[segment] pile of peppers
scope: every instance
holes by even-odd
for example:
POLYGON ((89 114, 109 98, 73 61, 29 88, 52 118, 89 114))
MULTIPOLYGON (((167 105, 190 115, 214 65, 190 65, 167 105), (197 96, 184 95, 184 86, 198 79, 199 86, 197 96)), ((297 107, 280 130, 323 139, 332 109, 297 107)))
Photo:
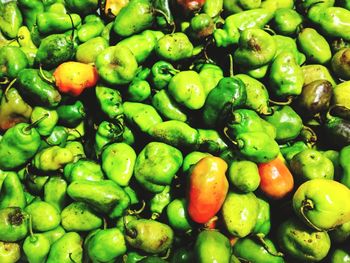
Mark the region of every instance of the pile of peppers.
POLYGON ((0 1, 0 262, 59 263, 103 262, 132 263, 192 262, 203 263, 282 263, 309 262, 342 263, 350 261, 350 0, 27 0, 0 1))

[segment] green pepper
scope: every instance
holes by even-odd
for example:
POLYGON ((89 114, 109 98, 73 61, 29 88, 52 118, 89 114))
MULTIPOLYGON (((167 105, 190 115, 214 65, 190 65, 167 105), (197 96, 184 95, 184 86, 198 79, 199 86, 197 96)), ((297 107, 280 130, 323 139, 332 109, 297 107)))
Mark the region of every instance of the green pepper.
POLYGON ((102 168, 107 178, 115 182, 121 186, 127 186, 133 174, 134 167, 136 158, 136 154, 132 147, 125 143, 121 142, 122 143, 114 143, 109 145, 103 150, 102 155, 102 168))
POLYGON ((350 147, 348 146, 346 146, 342 148, 339 154, 339 163, 342 169, 342 175, 340 179, 340 182, 348 187, 350 187, 350 166, 347 160, 349 160, 348 159, 350 155, 350 147))
POLYGON ((332 242, 339 243, 343 243, 349 238, 350 234, 350 221, 349 221, 337 227, 329 232, 330 237, 332 242))
POLYGON ((203 230, 197 237, 194 246, 194 257, 198 263, 207 263, 211 262, 224 263, 230 263, 231 249, 229 239, 221 233, 215 230, 203 230))
POLYGON ((173 100, 166 90, 159 90, 152 98, 152 104, 155 109, 164 117, 169 120, 175 120, 183 122, 187 122, 187 116, 183 109, 173 100))
POLYGON ((81 24, 81 19, 79 15, 75 14, 61 14, 50 12, 44 12, 37 15, 36 23, 38 27, 39 32, 42 34, 49 34, 62 33, 72 28, 72 27, 76 27, 81 24))
POLYGON ((34 127, 33 129, 33 125, 29 125, 25 123, 19 123, 6 131, 3 137, 0 141, 0 169, 11 170, 27 163, 35 154, 40 146, 40 135, 34 127))
POLYGON ((281 8, 287 8, 292 9, 294 5, 294 1, 292 0, 263 0, 260 7, 264 9, 271 10, 269 11, 274 12, 277 10, 281 8))
POLYGON ((44 71, 41 73, 35 69, 22 69, 18 75, 18 89, 22 96, 34 102, 38 105, 46 107, 54 107, 58 105, 61 100, 61 96, 57 89, 52 85, 46 82, 43 75, 44 73, 46 77, 50 76, 48 71, 44 71))
POLYGON ((278 145, 274 139, 267 134, 263 132, 248 132, 239 134, 236 138, 238 148, 241 154, 247 158, 247 159, 255 162, 262 163, 268 162, 276 158, 279 153, 279 149, 278 145))
POLYGON ((77 34, 79 41, 83 43, 88 41, 89 40, 99 36, 102 32, 105 26, 103 20, 98 16, 94 14, 89 14, 84 18, 82 26, 78 29, 77 34))
POLYGON ((332 85, 334 88, 336 85, 336 83, 334 79, 327 68, 325 66, 317 64, 314 64, 310 65, 305 65, 301 67, 304 77, 304 86, 316 80, 325 80, 329 81, 332 85))
POLYGON ((132 53, 133 53, 138 63, 142 63, 152 54, 159 39, 163 37, 165 35, 160 31, 146 30, 141 33, 136 35, 133 35, 120 41, 119 41, 117 45, 129 48, 132 53), (141 46, 140 43, 144 43, 141 46))
POLYGON ((349 139, 350 131, 350 121, 330 114, 327 114, 326 120, 324 125, 323 128, 327 135, 335 139, 333 140, 332 140, 331 144, 337 148, 341 148, 350 143, 350 137, 349 139))
POLYGON ((229 233, 235 236, 240 237, 244 237, 248 235, 252 232, 255 225, 257 221, 258 215, 259 203, 254 193, 253 192, 247 193, 238 193, 229 191, 223 204, 221 212, 223 218, 224 224, 229 233))
POLYGON ((350 48, 345 48, 338 51, 338 52, 334 54, 331 61, 331 65, 334 73, 341 78, 346 80, 350 80, 350 69, 349 65, 350 59, 350 48))
POLYGON ((303 127, 302 118, 294 111, 292 107, 287 105, 285 106, 275 106, 271 107, 273 111, 273 114, 269 116, 265 116, 264 119, 275 127, 277 131, 275 139, 279 142, 283 142, 292 140, 296 138, 300 133, 303 127))
POLYGON ((153 84, 156 89, 160 90, 166 87, 170 81, 173 76, 174 75, 179 72, 179 71, 174 68, 171 64, 165 61, 158 61, 154 64, 153 65, 151 69, 151 80, 153 84))
POLYGON ((31 117, 31 122, 34 123, 45 116, 47 116, 46 118, 41 121, 36 125, 36 129, 39 133, 39 134, 43 136, 47 136, 50 135, 58 121, 58 115, 56 111, 45 108, 38 106, 33 109, 31 117))
POLYGON ((98 1, 96 0, 66 0, 64 2, 68 9, 79 14, 83 16, 89 14, 89 13, 93 13, 97 10, 98 6, 98 1))
POLYGON ((51 230, 55 228, 60 224, 61 218, 59 211, 52 205, 46 202, 42 201, 38 201, 30 204, 24 209, 31 217, 33 230, 38 231, 46 231, 51 230))
POLYGON ((95 137, 95 142, 94 147, 96 155, 96 156, 100 156, 105 147, 109 144, 123 140, 122 139, 123 131, 123 127, 120 125, 116 125, 110 122, 104 121, 102 121, 98 127, 95 137))
POLYGON ((192 229, 193 225, 193 224, 192 220, 191 220, 187 210, 187 203, 186 199, 182 198, 180 199, 175 199, 168 204, 166 208, 166 211, 169 224, 174 230, 179 231, 186 232, 192 229))
POLYGON ((190 22, 190 26, 187 28, 185 32, 191 39, 196 40, 201 40, 206 38, 212 35, 214 30, 214 23, 213 19, 209 15, 205 13, 201 13, 193 17, 190 22))
POLYGON ((39 150, 41 150, 44 148, 51 146, 56 146, 65 147, 67 142, 68 134, 65 127, 56 125, 50 135, 43 140, 42 139, 42 144, 39 150))
POLYGON ((198 162, 198 161, 207 156, 211 156, 211 154, 210 153, 195 151, 193 151, 186 155, 183 161, 182 170, 183 173, 186 174, 190 171, 190 167, 198 162))
POLYGON ((170 185, 172 181, 174 176, 181 166, 183 160, 182 153, 176 148, 161 142, 150 142, 145 146, 137 157, 134 170, 135 179, 140 183, 142 187, 151 192, 158 193, 163 191, 166 185, 170 185))
POLYGON ((96 91, 96 95, 97 101, 102 111, 109 119, 114 120, 118 119, 123 113, 122 100, 122 99, 121 95, 119 91, 102 85, 97 85, 95 91, 96 91))
POLYGON ((331 49, 328 43, 325 38, 314 29, 312 28, 304 28, 298 35, 297 40, 300 48, 310 62, 321 64, 325 64, 329 62, 332 57, 331 49))
POLYGON ((275 35, 271 36, 273 37, 276 43, 277 49, 275 56, 275 58, 281 53, 287 50, 291 51, 294 55, 295 60, 297 61, 298 65, 303 65, 306 60, 306 56, 298 50, 296 42, 293 38, 281 35, 275 35))
POLYGON ((334 167, 332 162, 325 156, 320 152, 316 150, 312 149, 307 149, 300 152, 293 157, 290 162, 290 167, 292 171, 295 176, 295 179, 302 182, 316 178, 323 178, 332 180, 334 175, 334 167))
POLYGON ((57 146, 52 146, 50 147, 42 150, 35 155, 32 161, 33 166, 37 169, 44 172, 55 171, 61 169, 67 164, 73 161, 74 157, 70 150, 68 149, 57 146))
POLYGON ((296 218, 293 217, 282 223, 279 227, 277 233, 277 239, 282 251, 291 256, 297 260, 314 262, 319 261, 326 257, 330 248, 330 239, 328 233, 324 231, 318 231, 313 229, 306 226, 296 218))
POLYGON ((274 60, 271 66, 269 78, 269 83, 271 87, 271 91, 278 97, 284 98, 290 96, 294 95, 298 95, 301 93, 304 82, 304 77, 301 69, 299 65, 298 65, 294 56, 290 51, 286 51, 280 53, 274 60))
POLYGON ((52 245, 46 263, 54 263, 58 262, 65 263, 71 263, 72 261, 77 263, 81 263, 83 255, 82 243, 82 239, 78 233, 73 232, 66 233, 55 242, 52 245))
POLYGON ((172 255, 170 259, 170 263, 188 263, 193 262, 194 258, 194 253, 189 248, 183 247, 179 247, 181 248, 176 249, 172 255))
POLYGON ((333 105, 335 105, 337 104, 345 107, 349 109, 350 107, 350 101, 343 95, 346 95, 350 89, 350 81, 346 81, 344 82, 343 82, 334 87, 333 92, 332 101, 331 101, 333 105))
POLYGON ((7 78, 11 79, 16 78, 21 70, 28 67, 29 63, 27 58, 25 54, 21 49, 21 48, 14 46, 5 46, 0 48, 0 78, 7 78))
POLYGON ((84 159, 81 159, 77 161, 76 162, 67 164, 64 168, 64 176, 66 180, 70 183, 74 181, 84 180, 93 181, 99 181, 103 180, 104 176, 100 165, 93 161, 84 159))
POLYGON ((18 207, 23 209, 26 205, 26 200, 24 194, 24 190, 22 185, 17 174, 14 172, 2 172, 3 176, 6 176, 2 184, 0 195, 0 209, 8 207, 18 207))
POLYGON ((156 55, 160 58, 168 61, 175 62, 192 57, 193 53, 193 45, 188 38, 187 35, 181 32, 177 32, 172 34, 167 34, 160 38, 157 42, 155 49, 156 55))
POLYGON ((239 39, 239 45, 238 49, 234 53, 234 60, 241 65, 251 68, 255 68, 260 67, 270 62, 274 58, 276 51, 276 45, 274 40, 271 35, 270 35, 261 29, 252 28, 243 30, 239 39))
MULTIPOLYGON (((56 67, 62 63, 67 61, 71 59, 74 55, 75 49, 73 41, 71 37, 64 34, 51 34, 41 40, 35 59, 35 63, 42 66, 44 68, 48 69, 52 69, 56 67)), ((59 14, 56 15, 60 16, 59 14)))
POLYGON ((59 225, 59 226, 51 230, 43 232, 42 234, 48 238, 50 242, 51 245, 65 234, 65 231, 62 226, 59 225))
POLYGON ((61 224, 63 228, 67 231, 75 231, 79 232, 86 231, 90 231, 98 228, 102 226, 103 221, 86 203, 82 202, 73 202, 67 206, 62 210, 61 215, 61 224))
POLYGON ((264 239, 265 245, 264 245, 259 241, 246 237, 248 238, 239 239, 233 247, 233 254, 239 258, 248 262, 257 263, 281 263, 285 262, 283 258, 278 253, 275 246, 271 240, 266 238, 264 239))
MULTIPOLYGON (((26 187, 27 190, 36 195, 41 195, 43 191, 45 185, 49 178, 49 176, 47 175, 38 175, 38 173, 30 172, 26 172, 24 180, 24 183, 26 187)), ((39 201, 41 200, 40 198, 39 201)))
POLYGON ((227 133, 230 137, 234 138, 240 134, 248 132, 265 132, 265 129, 262 123, 262 120, 256 112, 252 110, 248 109, 237 109, 233 111, 232 112, 228 119, 227 125, 228 127, 227 133))
POLYGON ((79 100, 78 100, 73 103, 75 104, 67 104, 59 105, 56 109, 59 118, 58 122, 62 125, 71 128, 77 126, 84 118, 86 114, 84 104, 79 100))
POLYGON ((117 228, 111 228, 109 229, 98 230, 88 241, 86 245, 87 249, 87 254, 90 259, 94 262, 113 262, 120 256, 126 253, 127 249, 124 237, 120 230, 117 228))
POLYGON ((313 5, 308 11, 307 16, 312 23, 316 24, 325 35, 331 37, 338 37, 348 41, 350 40, 350 11, 344 8, 338 7, 329 7, 326 5, 313 5))
POLYGON ((45 12, 60 14, 66 15, 67 14, 67 10, 66 7, 62 1, 54 1, 53 3, 48 6, 44 4, 45 6, 45 12))
POLYGON ((102 80, 111 85, 115 85, 126 84, 130 82, 135 77, 138 66, 138 64, 134 55, 126 46, 115 46, 109 47, 104 50, 97 56, 95 64, 98 72, 102 80))
POLYGON ((346 248, 337 248, 333 250, 330 256, 330 263, 345 263, 349 262, 350 255, 350 251, 346 248))
POLYGON ((49 240, 45 235, 41 234, 32 234, 25 239, 23 245, 23 250, 27 260, 31 263, 40 263, 45 261, 50 249, 50 244, 49 240))
POLYGON ((208 15, 213 18, 219 16, 222 11, 223 7, 223 0, 217 0, 219 1, 212 0, 208 0, 206 1, 205 2, 203 8, 204 13, 208 15))
POLYGON ((18 123, 22 123, 29 122, 32 111, 32 107, 23 100, 16 88, 10 87, 4 94, 1 99, 0 106, 0 130, 6 130, 12 127, 18 123))
POLYGON ((196 150, 197 149, 203 151, 205 151, 212 154, 218 154, 222 152, 228 148, 228 146, 224 140, 222 136, 217 130, 213 129, 197 129, 198 133, 198 137, 196 150))
POLYGON ((247 98, 245 104, 245 106, 256 111, 261 114, 267 114, 269 111, 268 107, 269 99, 269 94, 264 84, 261 82, 247 75, 243 74, 239 74, 234 76, 239 79, 244 83, 246 88, 247 98))
POLYGON ((327 230, 333 228, 349 221, 350 219, 350 208, 346 206, 342 205, 342 200, 345 200, 350 197, 350 189, 338 182, 331 180, 322 178, 317 178, 305 182, 295 191, 293 198, 293 206, 294 210, 298 216, 300 218, 306 223, 317 230, 327 230))
POLYGON ((130 205, 138 204, 140 202, 137 194, 136 191, 129 186, 127 186, 123 188, 125 192, 126 192, 130 199, 130 205))
POLYGON ((150 208, 150 212, 152 213, 152 217, 150 218, 154 219, 158 218, 162 213, 165 207, 171 202, 172 196, 170 191, 172 190, 168 184, 163 190, 163 191, 159 193, 155 193, 153 197, 151 198, 149 202, 150 208))
POLYGON ((259 205, 259 210, 257 218, 257 221, 252 231, 253 234, 261 235, 262 234, 265 236, 269 233, 271 228, 270 213, 270 206, 268 202, 261 198, 257 197, 259 205))
POLYGON ((17 36, 18 30, 22 24, 23 19, 22 14, 20 10, 17 5, 17 1, 10 1, 6 3, 1 2, 0 5, 0 30, 6 37, 10 38, 14 38, 17 36))
POLYGON ((83 180, 77 180, 70 183, 67 189, 67 193, 73 200, 87 203, 91 207, 96 211, 106 214, 109 214, 109 217, 114 218, 121 216, 126 208, 128 207, 130 201, 128 196, 122 188, 117 184, 110 180, 93 181, 83 180))
POLYGON ((141 131, 146 133, 153 126, 162 122, 162 119, 155 109, 150 105, 136 102, 128 102, 128 101, 123 103, 124 112, 127 122, 134 126, 138 127, 141 131))
POLYGON ((211 90, 215 88, 219 82, 223 77, 223 73, 222 69, 218 66, 214 64, 209 63, 205 63, 196 68, 199 70, 199 74, 204 90, 207 95, 209 94, 211 90))
POLYGON ((281 8, 277 10, 276 10, 273 22, 274 23, 274 27, 273 28, 280 34, 286 36, 293 36, 299 29, 303 21, 303 17, 296 11, 292 9, 286 8, 281 8))
POLYGON ((24 52, 28 60, 29 66, 32 67, 33 67, 37 51, 37 48, 35 44, 33 43, 29 29, 25 26, 23 26, 19 28, 18 33, 17 40, 20 45, 21 50, 24 52))
POLYGON ((174 27, 175 23, 174 22, 174 18, 172 14, 171 5, 171 4, 169 0, 156 0, 152 2, 153 8, 160 11, 159 13, 160 14, 156 16, 156 22, 159 27, 165 30, 167 30, 169 26, 172 27, 174 27))
POLYGON ((293 144, 280 147, 280 150, 284 158, 287 162, 287 163, 291 163, 290 162, 295 155, 302 151, 309 148, 308 147, 303 141, 297 141, 293 143, 293 144))
POLYGON ((0 209, 0 224, 2 231, 1 235, 0 240, 6 242, 15 242, 23 239, 27 236, 28 230, 28 214, 19 207, 9 207, 0 209))
POLYGON ((259 174, 258 167, 255 163, 250 161, 243 160, 241 161, 234 162, 230 165, 229 169, 228 178, 230 183, 236 188, 240 191, 244 192, 246 193, 255 191, 259 186, 260 182, 260 178, 259 174))
POLYGON ((147 100, 151 95, 151 87, 148 81, 140 79, 136 77, 130 84, 127 89, 127 95, 126 93, 127 100, 137 102, 141 102, 147 100))
POLYGON ((6 263, 17 262, 20 260, 21 256, 21 248, 19 244, 18 243, 6 242, 0 241, 0 261, 6 263))
POLYGON ((222 125, 226 120, 230 111, 238 107, 242 106, 246 103, 247 95, 245 85, 239 78, 231 77, 225 77, 227 78, 222 78, 214 89, 212 89, 208 95, 203 108, 203 121, 206 126, 210 127, 214 127, 217 125, 222 125))
POLYGON ((126 225, 126 230, 125 239, 128 245, 134 248, 136 248, 148 253, 160 253, 166 250, 172 245, 174 237, 174 233, 172 229, 167 225, 163 223, 157 221, 145 219, 140 219, 129 221, 126 225))
POLYGON ((66 206, 68 201, 66 192, 67 186, 67 182, 63 179, 59 177, 52 177, 45 183, 44 188, 44 201, 50 204, 55 207, 58 211, 62 211, 65 206, 66 206))
POLYGON ((109 46, 107 40, 106 40, 102 37, 97 37, 90 39, 84 43, 80 44, 77 48, 75 55, 75 57, 76 61, 87 64, 95 62, 98 55, 100 53, 109 46))
POLYGON ((183 71, 176 74, 170 81, 168 88, 169 94, 179 103, 192 110, 199 109, 203 107, 205 102, 206 97, 203 86, 200 80, 199 74, 191 69, 187 71, 183 71))
POLYGON ((163 142, 178 148, 195 148, 198 140, 198 131, 190 126, 186 123, 181 121, 173 120, 165 121, 154 125, 146 132, 156 141, 163 142))
POLYGON ((154 21, 155 17, 152 8, 152 4, 150 0, 132 0, 123 8, 122 8, 114 21, 113 27, 113 31, 118 35, 123 37, 127 37, 140 32, 150 27, 154 21))
POLYGON ((42 2, 43 1, 37 0, 32 1, 30 0, 19 0, 18 2, 18 6, 23 16, 23 20, 26 26, 30 29, 33 27, 36 22, 37 15, 44 12, 44 6, 42 2))

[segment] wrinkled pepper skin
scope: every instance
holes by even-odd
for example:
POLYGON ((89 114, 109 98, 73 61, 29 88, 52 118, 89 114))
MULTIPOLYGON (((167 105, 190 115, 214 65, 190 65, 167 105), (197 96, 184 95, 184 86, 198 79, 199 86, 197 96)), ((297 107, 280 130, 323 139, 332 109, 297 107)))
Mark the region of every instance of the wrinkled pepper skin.
POLYGON ((194 247, 194 255, 196 262, 201 263, 208 263, 212 262, 223 263, 230 263, 231 250, 230 243, 227 237, 215 230, 203 230, 197 237, 194 247))
POLYGON ((108 84, 113 85, 127 84, 135 77, 138 66, 136 59, 132 52, 126 47, 117 45, 109 47, 104 50, 97 56, 95 64, 98 73, 101 79, 108 84))
POLYGON ((198 163, 196 163, 191 170, 189 187, 187 191, 188 201, 188 212, 192 220, 198 223, 206 223, 217 214, 224 202, 228 189, 228 181, 225 174, 228 167, 227 163, 222 158, 210 156, 202 158, 198 163))
POLYGON ((122 98, 120 92, 117 90, 98 84, 95 89, 95 90, 97 101, 101 109, 101 110, 109 119, 114 120, 119 119, 117 118, 123 115, 123 113, 122 98))
POLYGON ((305 262, 316 262, 322 260, 327 255, 331 245, 329 236, 327 232, 323 231, 317 231, 304 225, 303 223, 296 218, 293 217, 282 223, 279 227, 277 233, 277 239, 282 251, 296 259, 305 262))
POLYGON ((73 202, 67 206, 62 210, 61 215, 61 224, 64 229, 69 232, 71 231, 75 231, 79 232, 84 231, 90 231, 98 228, 102 226, 103 222, 102 218, 99 217, 86 203, 82 202, 73 202))
POLYGON ((0 169, 11 170, 23 165, 29 161, 36 153, 40 146, 40 134, 36 130, 25 123, 20 123, 7 130, 0 141, 0 169))
POLYGON ((250 234, 253 230, 258 218, 259 203, 254 193, 238 193, 230 191, 227 195, 222 207, 221 213, 223 218, 224 224, 229 233, 234 236, 242 238, 250 234))
POLYGON ((147 253, 159 253, 163 252, 171 246, 173 242, 174 237, 174 233, 172 229, 167 225, 163 223, 157 221, 146 219, 139 219, 137 220, 132 220, 126 224, 126 230, 125 239, 128 245, 141 250, 147 253))
POLYGON ((116 258, 126 253, 127 249, 125 240, 123 235, 121 231, 117 228, 112 228, 108 229, 99 230, 89 239, 86 246, 87 248, 87 253, 90 259, 94 262, 110 262, 116 260, 116 258))
POLYGON ((74 232, 65 233, 65 234, 52 244, 46 263, 54 263, 58 262, 67 263, 71 263, 73 259, 77 263, 82 263, 83 252, 82 245, 82 239, 78 233, 74 232))
POLYGON ((4 131, 10 128, 19 123, 24 122, 29 122, 32 111, 32 107, 26 102, 22 98, 19 93, 17 89, 11 87, 6 93, 2 96, 0 104, 0 130, 4 131))
MULTIPOLYGON (((238 240, 233 247, 233 254, 239 258, 254 263, 285 263, 284 259, 280 256, 274 255, 269 252, 263 245, 256 241, 252 238, 244 238, 238 240)), ((269 250, 271 250, 274 254, 278 253, 275 246, 270 239, 265 238, 264 240, 269 250)))
POLYGON ((21 209, 17 207, 8 207, 0 209, 0 224, 2 231, 0 240, 6 242, 15 242, 19 241, 23 239, 27 236, 28 230, 28 214, 21 209))
POLYGON ((158 193, 163 191, 166 185, 170 185, 175 175, 182 165, 183 159, 182 153, 176 148, 167 144, 159 142, 150 142, 144 147, 137 157, 135 164, 134 173, 135 178, 138 183, 144 188, 149 191, 154 193, 158 193))
POLYGON ((127 37, 140 32, 150 27, 154 21, 154 16, 152 8, 151 0, 131 0, 126 6, 121 9, 114 22, 113 27, 113 31, 118 35, 123 37, 127 37))
POLYGON ((84 202, 91 206, 95 210, 105 214, 109 214, 109 217, 114 218, 121 216, 126 208, 129 206, 130 200, 128 196, 122 188, 111 180, 92 181, 82 180, 78 180, 72 182, 67 189, 67 193, 73 200, 78 201, 84 202))
POLYGON ((115 182, 121 186, 127 186, 133 174, 136 158, 136 153, 132 147, 125 143, 115 143, 107 146, 102 153, 102 168, 107 177, 115 182))
MULTIPOLYGON (((35 69, 22 69, 18 75, 18 91, 23 97, 29 101, 33 101, 36 105, 40 106, 49 107, 54 107, 58 105, 61 100, 61 96, 58 90, 51 84, 47 83, 39 71, 35 69)), ((42 71, 46 78, 52 75, 46 71, 42 71)))
POLYGON ((191 127, 186 123, 179 121, 173 120, 165 121, 161 123, 157 124, 153 126, 148 130, 148 134, 155 140, 171 145, 178 148, 188 148, 192 149, 196 148, 198 141, 198 137, 199 135, 197 130, 191 127))
POLYGON ((332 180, 319 178, 310 180, 302 184, 295 192, 293 198, 293 206, 294 210, 298 216, 300 218, 307 224, 317 230, 327 230, 335 227, 349 221, 350 219, 350 208, 346 206, 342 205, 342 201, 350 197, 350 190, 344 185, 338 182, 332 180))
POLYGON ((214 127, 221 124, 226 119, 226 115, 228 115, 228 112, 235 108, 243 105, 246 103, 247 95, 245 84, 238 78, 227 77, 221 79, 218 83, 216 87, 210 91, 205 101, 203 109, 203 120, 205 125, 209 127, 214 127))
POLYGON ((21 49, 20 47, 12 46, 5 46, 0 48, 0 78, 7 78, 11 79, 16 78, 19 72, 23 69, 28 67, 29 66, 29 62, 25 54, 21 49))
POLYGON ((23 18, 20 10, 17 5, 17 1, 9 1, 11 2, 3 3, 3 1, 0 5, 0 31, 7 37, 11 39, 16 37, 18 32, 18 30, 22 24, 23 18))

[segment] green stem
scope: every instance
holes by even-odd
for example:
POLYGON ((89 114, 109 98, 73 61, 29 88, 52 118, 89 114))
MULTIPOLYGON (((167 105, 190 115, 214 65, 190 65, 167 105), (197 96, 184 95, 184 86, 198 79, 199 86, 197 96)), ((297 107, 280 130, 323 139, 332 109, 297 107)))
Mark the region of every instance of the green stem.
POLYGON ((44 115, 37 120, 26 127, 24 129, 25 132, 27 133, 34 127, 39 123, 48 117, 50 116, 48 115, 50 114, 46 113, 44 115))
POLYGON ((16 78, 12 80, 6 88, 4 92, 4 95, 7 102, 9 100, 7 96, 8 90, 13 86, 17 79, 16 78))
POLYGON ((271 99, 269 99, 269 102, 275 105, 283 106, 290 105, 292 102, 294 98, 292 96, 288 96, 287 99, 287 101, 281 101, 283 102, 277 101, 275 101, 271 99))
POLYGON ((47 77, 43 71, 42 66, 40 63, 39 70, 40 76, 47 82, 50 84, 54 84, 54 80, 52 77, 51 79, 47 77))
POLYGON ((268 245, 264 239, 265 235, 261 233, 256 234, 255 236, 258 240, 268 253, 272 255, 272 256, 283 257, 284 255, 284 254, 280 252, 276 252, 272 251, 270 247, 268 245))
POLYGON ((314 209, 314 206, 311 200, 307 199, 306 199, 302 201, 302 204, 300 208, 300 212, 305 221, 311 226, 318 231, 324 231, 312 223, 309 219, 305 214, 305 211, 314 209))
POLYGON ((233 140, 228 134, 228 132, 227 132, 229 128, 228 127, 224 127, 223 132, 226 138, 236 147, 238 147, 238 145, 237 141, 233 140))

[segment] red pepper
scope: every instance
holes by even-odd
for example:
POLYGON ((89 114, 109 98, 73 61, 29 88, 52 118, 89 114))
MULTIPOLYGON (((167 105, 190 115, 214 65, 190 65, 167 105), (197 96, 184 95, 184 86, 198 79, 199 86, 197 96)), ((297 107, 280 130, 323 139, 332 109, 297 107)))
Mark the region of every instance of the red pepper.
POLYGON ((95 67, 91 65, 78 62, 71 61, 69 62, 65 62, 58 66, 52 75, 56 78, 55 79, 56 86, 61 93, 65 93, 74 96, 79 96, 86 88, 90 88, 95 86, 99 78, 97 71, 95 67))
POLYGON ((209 156, 202 159, 195 165, 190 174, 190 182, 188 190, 188 211, 192 220, 198 223, 206 223, 215 216, 220 209, 224 201, 228 191, 228 181, 225 173, 228 166, 224 160, 218 157, 209 156))
POLYGON ((260 188, 263 193, 268 197, 275 199, 280 199, 284 197, 292 191, 294 186, 294 180, 292 175, 288 168, 283 161, 278 156, 277 158, 267 163, 262 163, 258 164, 260 179, 261 179, 260 184, 260 188))
POLYGON ((184 11, 188 12, 192 12, 199 11, 203 6, 205 2, 205 0, 177 0, 177 2, 184 10, 184 11))

